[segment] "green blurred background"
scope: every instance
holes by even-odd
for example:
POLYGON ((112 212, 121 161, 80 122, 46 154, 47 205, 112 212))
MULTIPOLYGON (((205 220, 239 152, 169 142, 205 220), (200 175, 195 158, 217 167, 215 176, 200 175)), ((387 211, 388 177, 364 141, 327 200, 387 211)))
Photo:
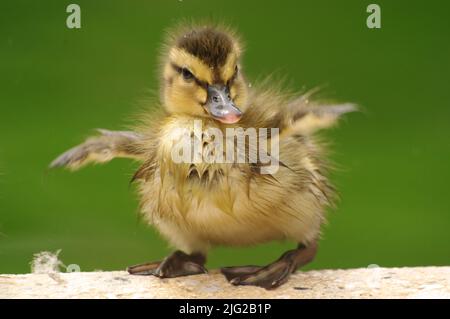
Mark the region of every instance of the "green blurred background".
MULTIPOLYGON (((59 170, 46 173, 46 167, 55 156, 87 137, 94 128, 122 129, 152 91, 157 89, 157 57, 164 30, 182 19, 212 18, 227 21, 240 31, 246 43, 244 69, 250 81, 276 71, 290 79, 289 87, 299 89, 325 85, 324 95, 342 101, 352 101, 364 106, 364 112, 348 116, 339 128, 326 133, 334 143, 333 158, 341 168, 333 176, 343 199, 326 227, 317 260, 307 268, 367 267, 370 263, 385 266, 450 265, 450 167, 450 80, 449 1, 376 1, 382 9, 382 28, 374 31, 366 27, 366 7, 372 1, 281 1, 201 1, 197 0, 135 1, 60 1, 2 0, 0 7, 0 273, 26 273, 33 254, 40 251, 62 249, 60 256, 64 264, 78 264, 83 271, 124 269, 128 265, 162 258, 171 250, 153 229, 141 223, 137 217, 137 196, 128 183, 137 165, 126 160, 116 160, 107 165, 87 168, 76 173, 59 170), (66 6, 73 2, 81 6, 82 29, 66 28, 66 6)), ((293 243, 272 243, 251 248, 217 248, 210 253, 209 266, 267 263, 277 257, 293 243)))

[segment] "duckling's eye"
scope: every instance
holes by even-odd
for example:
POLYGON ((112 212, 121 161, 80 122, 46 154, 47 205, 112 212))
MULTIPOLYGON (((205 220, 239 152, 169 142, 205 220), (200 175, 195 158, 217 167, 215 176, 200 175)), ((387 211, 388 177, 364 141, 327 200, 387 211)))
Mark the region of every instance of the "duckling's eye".
POLYGON ((192 80, 194 77, 192 73, 186 68, 182 68, 181 73, 184 79, 187 80, 192 80))

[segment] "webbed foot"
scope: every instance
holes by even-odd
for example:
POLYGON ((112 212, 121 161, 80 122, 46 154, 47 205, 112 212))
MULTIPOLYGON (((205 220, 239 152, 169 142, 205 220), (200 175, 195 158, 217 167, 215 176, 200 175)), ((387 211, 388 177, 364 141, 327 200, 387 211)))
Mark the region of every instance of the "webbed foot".
POLYGON ((281 256, 278 260, 264 267, 258 266, 249 266, 227 267, 222 268, 221 271, 229 282, 234 285, 250 285, 257 286, 268 289, 273 289, 280 286, 288 281, 290 275, 300 267, 305 265, 314 259, 317 249, 317 245, 313 244, 306 246, 300 244, 297 249, 288 251, 281 256))
POLYGON ((127 270, 131 275, 151 275, 163 278, 169 278, 192 275, 208 273, 204 265, 206 261, 206 257, 203 255, 198 253, 189 255, 180 251, 176 251, 160 262, 153 262, 136 265, 128 267, 127 270))

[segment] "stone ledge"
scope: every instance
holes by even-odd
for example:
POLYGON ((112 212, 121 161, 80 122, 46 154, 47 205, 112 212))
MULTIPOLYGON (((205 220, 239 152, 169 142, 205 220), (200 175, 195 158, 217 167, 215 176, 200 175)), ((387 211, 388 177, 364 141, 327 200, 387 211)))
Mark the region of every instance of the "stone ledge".
POLYGON ((0 275, 0 298, 450 298, 450 267, 418 267, 414 268, 367 268, 343 270, 327 270, 299 272, 292 276, 289 282, 283 286, 271 291, 255 287, 231 286, 218 271, 213 271, 209 274, 169 279, 161 279, 149 276, 132 276, 123 271, 105 272, 92 272, 14 275, 0 275))

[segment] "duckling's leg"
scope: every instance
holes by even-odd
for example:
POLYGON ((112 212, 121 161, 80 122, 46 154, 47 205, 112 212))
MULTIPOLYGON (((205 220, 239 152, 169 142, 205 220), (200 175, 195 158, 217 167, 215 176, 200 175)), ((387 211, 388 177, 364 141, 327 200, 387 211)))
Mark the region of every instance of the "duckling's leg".
POLYGON ((298 268, 307 264, 313 260, 317 251, 317 243, 314 243, 307 246, 299 244, 297 249, 291 250, 286 252, 276 261, 264 267, 258 266, 226 267, 220 270, 233 285, 252 285, 262 287, 268 289, 273 289, 287 282, 290 275, 298 269, 298 268))
POLYGON ((204 265, 206 261, 206 256, 200 253, 195 253, 189 255, 181 251, 176 251, 160 262, 156 262, 146 263, 128 267, 127 271, 133 275, 153 275, 162 278, 168 278, 191 275, 207 273, 207 271, 204 265))

